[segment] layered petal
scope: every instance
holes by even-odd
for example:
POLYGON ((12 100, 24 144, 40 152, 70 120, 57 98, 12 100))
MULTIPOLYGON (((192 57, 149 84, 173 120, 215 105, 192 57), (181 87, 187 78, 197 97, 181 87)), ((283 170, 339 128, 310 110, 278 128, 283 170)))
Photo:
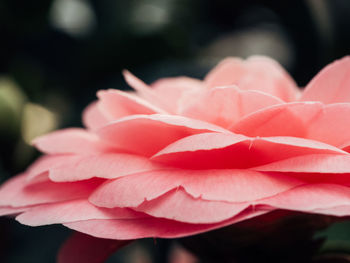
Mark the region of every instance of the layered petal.
POLYGON ((193 134, 207 132, 230 132, 213 124, 212 124, 193 119, 171 115, 136 115, 124 118, 118 121, 112 123, 104 127, 98 131, 99 136, 115 147, 146 156, 150 156, 174 141, 193 134))
POLYGON ((97 219, 124 219, 143 218, 147 216, 126 208, 116 208, 110 209, 97 207, 93 205, 85 199, 77 199, 79 200, 74 200, 57 203, 53 203, 36 206, 28 209, 16 217, 16 220, 23 224, 34 226, 53 224, 60 224, 79 221, 97 219))
POLYGON ((140 219, 102 220, 89 220, 64 224, 67 227, 96 237, 123 240, 138 239, 147 237, 174 238, 197 234, 229 225, 257 216, 267 213, 272 210, 248 209, 237 216, 222 222, 214 224, 193 224, 185 223, 159 218, 144 218, 140 219))
POLYGON ((350 140, 350 133, 347 128, 350 124, 350 104, 337 104, 325 105, 318 102, 297 102, 271 106, 251 114, 243 118, 231 127, 232 131, 250 136, 290 136, 301 137, 326 143, 341 148, 345 148, 349 146, 350 140))
MULTIPOLYGON (((308 130, 306 137, 333 145, 340 148, 345 148, 350 145, 350 131, 348 127, 350 127, 350 104, 344 104, 333 104, 325 106, 321 112, 314 118, 310 121, 307 128, 308 130)), ((350 92, 350 86, 349 89, 350 92)))
POLYGON ((212 133, 203 133, 186 137, 171 144, 152 157, 154 161, 181 168, 194 169, 243 168, 252 167, 277 161, 297 156, 320 153, 339 154, 347 155, 347 153, 333 146, 316 141, 292 137, 261 137, 252 138, 242 135, 234 134, 212 133))
POLYGON ((98 106, 98 101, 94 101, 90 105, 86 107, 82 115, 82 120, 85 127, 90 130, 95 130, 103 126, 108 123, 108 120, 100 110, 98 106))
POLYGON ((79 198, 87 198, 96 187, 101 184, 101 180, 93 180, 75 183, 55 183, 48 180, 40 183, 27 184, 26 174, 22 174, 9 180, 0 187, 0 206, 20 207, 41 204, 57 202, 76 199, 79 198))
POLYGON ((300 100, 305 101, 318 101, 322 102, 326 104, 344 102, 350 102, 350 57, 348 56, 336 61, 332 63, 327 66, 316 75, 306 87, 302 94, 300 100))
POLYGON ((121 177, 130 174, 141 172, 154 170, 162 168, 162 165, 155 164, 148 159, 141 156, 134 155, 123 153, 102 153, 104 154, 88 155, 69 155, 47 156, 40 159, 29 168, 27 180, 31 181, 39 177, 44 173, 48 174, 49 178, 53 181, 58 182, 70 182, 90 179, 94 177, 109 179, 121 177))
POLYGON ((166 78, 160 79, 154 82, 151 86, 155 93, 162 98, 172 110, 174 112, 178 113, 179 109, 188 101, 184 101, 184 96, 185 98, 187 93, 191 94, 204 91, 206 87, 203 82, 197 79, 186 77, 174 77, 170 78, 166 78))
POLYGON ((293 157, 288 159, 283 160, 274 162, 257 167, 254 167, 254 170, 263 171, 290 172, 297 173, 333 173, 335 174, 350 173, 350 155, 344 155, 322 154, 309 154, 311 155, 293 157))
POLYGON ((18 207, 4 206, 0 206, 0 216, 11 215, 15 215, 25 211, 29 208, 25 207, 18 207))
POLYGON ((269 106, 283 103, 283 101, 277 98, 259 91, 247 91, 239 90, 237 87, 231 86, 225 87, 217 87, 203 91, 196 96, 193 96, 192 100, 188 100, 186 106, 182 107, 180 114, 195 119, 197 119, 212 123, 227 128, 231 126, 239 119, 248 114, 269 106))
POLYGON ((323 104, 316 102, 298 102, 296 103, 289 103, 272 106, 253 113, 243 118, 232 126, 231 130, 237 133, 253 137, 258 136, 284 136, 305 137, 308 133, 308 128, 310 121, 323 111, 323 104))
POLYGON ((155 106, 132 93, 129 93, 117 90, 109 89, 111 90, 103 90, 98 92, 97 95, 99 99, 98 106, 101 112, 106 116, 108 120, 112 121, 126 116, 137 114, 146 114, 165 113, 167 112, 155 106))
POLYGON ((81 155, 96 153, 113 151, 115 149, 99 139, 97 135, 84 129, 76 128, 69 128, 67 129, 59 130, 37 138, 33 141, 33 145, 38 149, 43 152, 49 154, 59 154, 68 153, 83 154, 81 155))
POLYGON ((172 191, 156 199, 144 203, 134 209, 158 218, 165 218, 178 221, 180 222, 200 224, 221 222, 237 215, 250 205, 247 203, 233 203, 217 201, 211 201, 203 200, 200 198, 193 198, 180 188, 172 191))
POLYGON ((279 209, 282 209, 298 211, 310 213, 320 213, 328 215, 341 216, 349 216, 350 188, 345 186, 329 184, 308 184, 297 187, 282 194, 261 201, 261 203, 267 204, 279 209))
POLYGON ((124 70, 123 73, 125 80, 128 84, 132 88, 137 91, 138 95, 148 101, 152 104, 170 113, 174 112, 175 109, 170 106, 172 105, 167 104, 167 102, 163 100, 163 98, 153 90, 150 86, 146 84, 142 81, 126 70, 124 70))
POLYGON ((295 83, 284 69, 275 61, 267 57, 253 56, 246 60, 242 60, 237 58, 228 58, 224 60, 210 72, 208 74, 205 79, 206 84, 212 87, 232 85, 236 85, 240 88, 246 90, 259 90, 277 97, 285 101, 293 101, 299 96, 299 92, 295 83))
POLYGON ((285 175, 280 175, 276 176, 249 170, 225 169, 221 170, 162 170, 137 174, 107 182, 96 189, 89 199, 92 203, 98 206, 110 208, 117 207, 136 207, 140 205, 145 201, 153 200, 165 194, 170 191, 181 187, 191 196, 196 199, 200 198, 204 200, 231 202, 245 202, 252 201, 273 195, 285 191, 303 183, 302 181, 285 175))

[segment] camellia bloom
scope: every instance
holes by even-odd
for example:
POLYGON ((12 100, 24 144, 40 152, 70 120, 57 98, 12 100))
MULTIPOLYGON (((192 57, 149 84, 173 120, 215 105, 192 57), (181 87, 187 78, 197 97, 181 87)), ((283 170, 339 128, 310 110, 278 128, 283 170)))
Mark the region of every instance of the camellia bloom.
MULTIPOLYGON (((130 240, 148 237, 172 238, 193 235, 233 224, 277 210, 285 210, 339 217, 350 216, 350 58, 346 57, 326 67, 301 92, 287 73, 274 61, 268 58, 255 56, 246 60, 227 58, 211 71, 203 81, 184 77, 162 79, 149 86, 128 72, 124 72, 125 80, 136 92, 124 92, 117 90, 104 90, 97 92, 98 100, 87 107, 83 115, 85 128, 73 128, 57 131, 36 139, 33 144, 45 154, 23 173, 6 182, 0 189, 0 211, 2 215, 16 214, 19 222, 32 226, 59 224, 94 237, 116 240, 130 240)), ((91 245, 96 253, 110 246, 104 244, 96 246, 94 241, 74 235, 62 250, 61 262, 65 261, 67 255, 76 246, 91 245)), ((119 242, 115 248, 124 244, 119 242)))

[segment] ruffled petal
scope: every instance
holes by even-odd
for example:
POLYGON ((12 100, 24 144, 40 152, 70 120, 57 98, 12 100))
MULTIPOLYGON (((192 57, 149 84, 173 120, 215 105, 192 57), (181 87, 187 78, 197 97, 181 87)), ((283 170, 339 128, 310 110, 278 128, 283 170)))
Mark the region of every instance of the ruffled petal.
POLYGON ((46 156, 40 159, 29 168, 27 181, 31 181, 34 180, 42 174, 46 172, 51 180, 57 182, 69 182, 85 180, 95 177, 100 178, 111 179, 121 177, 130 174, 147 171, 150 171, 162 168, 162 166, 154 163, 145 157, 123 153, 103 153, 105 154, 89 155, 70 155, 46 156))
POLYGON ((85 109, 82 115, 82 119, 84 126, 91 130, 95 130, 107 124, 108 120, 100 110, 98 106, 97 101, 95 101, 85 108, 85 109))
POLYGON ((0 206, 5 206, 18 207, 34 205, 57 202, 82 198, 87 198, 96 187, 101 184, 101 180, 93 180, 75 183, 55 183, 47 180, 43 182, 31 184, 27 184, 26 174, 22 174, 10 179, 0 187, 0 206))
POLYGON ((171 106, 167 104, 167 102, 163 100, 163 98, 153 90, 150 86, 146 84, 128 71, 124 69, 123 74, 123 75, 125 79, 129 86, 136 90, 139 96, 143 98, 152 104, 170 113, 174 112, 175 109, 171 108, 171 106))
POLYGON ((137 114, 145 114, 166 113, 165 111, 155 106, 139 97, 135 94, 125 92, 117 90, 103 90, 98 92, 97 95, 99 99, 98 106, 101 112, 106 116, 108 120, 112 121, 126 116, 137 114))
POLYGON ((171 144, 152 157, 154 161, 180 168, 195 169, 243 168, 251 167, 289 158, 296 156, 321 153, 347 154, 347 153, 333 146, 316 141, 292 137, 274 137, 252 138, 242 135, 234 134, 212 133, 203 133, 186 137, 171 144))
POLYGON ((248 114, 269 106, 283 103, 283 101, 277 98, 259 91, 244 91, 232 86, 225 87, 217 87, 206 90, 193 97, 192 101, 187 101, 187 105, 183 107, 182 111, 178 114, 192 118, 201 120, 212 123, 227 128, 231 126, 239 119, 248 114))
POLYGON ((288 159, 274 162, 257 167, 254 167, 254 170, 263 171, 288 172, 297 173, 332 173, 337 174, 346 173, 350 173, 350 155, 343 155, 321 154, 312 154, 310 155, 293 157, 288 159))
POLYGON ((350 201, 350 188, 345 186, 329 184, 310 184, 297 187, 284 193, 261 201, 261 203, 269 205, 279 209, 291 210, 309 213, 320 213, 328 215, 341 216, 350 216, 350 211, 348 208, 350 201))
POLYGON ((170 191, 181 187, 190 195, 194 198, 201 198, 204 200, 234 202, 245 202, 252 201, 273 195, 285 191, 303 183, 302 181, 285 175, 271 175, 248 170, 235 170, 224 169, 220 170, 162 170, 137 174, 107 182, 94 191, 89 199, 92 203, 98 206, 110 208, 117 207, 136 207, 140 205, 145 201, 153 200, 165 194, 170 191))
POLYGON ((217 66, 206 76, 205 81, 209 87, 233 85, 237 85, 240 89, 249 90, 259 90, 277 97, 285 101, 294 101, 299 95, 299 91, 295 83, 285 70, 275 61, 269 58, 260 56, 253 56, 244 61, 237 58, 228 58, 224 60, 217 66))
POLYGON ((11 215, 15 215, 25 211, 29 208, 26 207, 17 207, 5 206, 1 207, 0 205, 0 216, 11 215))
POLYGON ((272 106, 253 113, 243 118, 231 127, 231 130, 237 133, 253 137, 258 136, 266 137, 271 136, 286 136, 303 137, 305 138, 308 133, 308 126, 310 125, 310 121, 323 111, 323 104, 316 102, 298 102, 296 103, 289 103, 272 106))
POLYGON ((66 153, 87 154, 112 151, 114 149, 99 139, 97 135, 84 129, 76 128, 69 128, 67 129, 59 130, 37 138, 33 141, 33 145, 38 149, 43 152, 49 154, 59 154, 66 153))
POLYGON ((23 224, 33 226, 38 226, 52 224, 60 224, 84 220, 99 219, 124 219, 143 218, 148 216, 126 208, 116 208, 110 209, 97 207, 93 205, 85 199, 79 199, 64 202, 40 205, 30 208, 16 217, 16 220, 23 224))
MULTIPOLYGON (((308 130, 306 137, 333 145, 340 148, 345 148, 349 146, 350 140, 350 104, 332 104, 324 107, 322 111, 314 118, 310 121, 307 128, 308 130)), ((350 86, 349 89, 350 92, 350 86)))
POLYGON ((178 113, 178 109, 182 107, 183 100, 184 94, 189 93, 205 91, 206 87, 203 82, 197 79, 186 77, 173 77, 167 78, 160 79, 150 85, 154 91, 158 96, 162 98, 172 110, 174 112, 178 113))
POLYGON ((217 223, 238 215, 241 212, 250 205, 247 203, 233 203, 217 201, 209 201, 198 198, 196 199, 192 197, 180 188, 181 189, 174 190, 156 199, 144 203, 134 209, 158 218, 165 218, 175 220, 181 222, 199 224, 217 223))
POLYGON ((96 237, 123 240, 137 239, 142 238, 149 237, 170 238, 174 238, 197 234, 229 225, 257 216, 267 213, 272 210, 248 209, 234 218, 215 224, 191 224, 178 222, 173 220, 169 220, 160 218, 126 219, 116 220, 89 220, 63 224, 67 227, 96 237))
POLYGON ((322 102, 326 104, 344 102, 350 102, 350 56, 347 56, 328 65, 316 75, 306 87, 300 99, 300 100, 305 101, 318 101, 322 102))
POLYGON ((230 132, 222 128, 212 124, 180 116, 155 114, 156 115, 136 115, 124 118, 118 121, 112 123, 102 128, 98 132, 99 136, 115 147, 143 155, 148 156, 152 155, 174 141, 193 134, 207 132, 230 132))

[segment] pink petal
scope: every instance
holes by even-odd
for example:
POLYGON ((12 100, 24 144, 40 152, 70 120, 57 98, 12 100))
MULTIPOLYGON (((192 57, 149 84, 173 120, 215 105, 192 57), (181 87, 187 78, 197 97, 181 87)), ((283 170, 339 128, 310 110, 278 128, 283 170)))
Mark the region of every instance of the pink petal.
POLYGON ((329 184, 309 184, 300 186, 279 195, 260 201, 259 203, 270 205, 276 208, 311 213, 322 213, 327 215, 344 216, 350 216, 350 211, 348 208, 350 201, 350 188, 345 186, 329 184))
POLYGON ((318 214, 321 214, 337 216, 339 217, 348 216, 350 215, 350 206, 346 204, 346 205, 339 206, 328 208, 316 209, 312 211, 316 213, 318 214))
POLYGON ((289 136, 302 137, 330 144, 340 148, 344 148, 348 146, 350 141, 350 136, 347 128, 350 124, 350 105, 346 104, 338 104, 326 105, 316 102, 300 102, 296 103, 290 103, 272 106, 253 113, 245 117, 231 127, 234 132, 244 134, 250 136, 289 136))
POLYGON ((275 61, 267 57, 253 56, 244 61, 237 58, 228 58, 224 60, 206 76, 205 81, 210 87, 220 86, 235 85, 244 90, 259 90, 277 97, 285 101, 293 101, 298 97, 299 93, 295 83, 284 69, 275 61))
POLYGON ((34 163, 29 166, 26 172, 27 182, 38 182, 47 181, 47 174, 48 170, 57 166, 63 165, 68 162, 72 160, 77 160, 82 157, 80 157, 76 155, 44 155, 40 157, 34 162, 34 163))
POLYGON ((161 165, 155 164, 145 157, 122 153, 103 153, 105 154, 91 155, 70 155, 48 156, 40 159, 30 167, 28 177, 29 182, 42 173, 48 172, 49 177, 52 181, 59 182, 65 182, 86 180, 94 177, 110 179, 124 176, 130 174, 163 168, 161 165))
POLYGON ((87 154, 101 152, 106 152, 111 151, 114 149, 99 139, 97 135, 84 129, 76 128, 69 128, 67 129, 59 130, 37 138, 33 142, 34 146, 41 151, 45 153, 51 154, 70 153, 87 154))
POLYGON ((249 203, 233 203, 218 201, 211 201, 203 200, 200 198, 195 199, 187 194, 187 193, 180 188, 172 191, 154 200, 145 202, 136 208, 133 208, 137 211, 140 211, 155 217, 165 218, 178 221, 180 222, 204 224, 209 223, 215 223, 223 221, 237 215, 249 206, 249 203))
POLYGON ((252 138, 241 135, 234 134, 212 133, 203 133, 186 137, 171 144, 152 157, 152 160, 180 168, 195 169, 239 168, 245 168, 268 163, 300 155, 320 153, 348 154, 342 151, 335 147, 319 142, 300 138, 290 137, 280 137, 252 138))
POLYGON ((103 126, 108 123, 108 120, 100 110, 97 104, 97 101, 95 101, 85 108, 85 109, 82 116, 84 126, 88 128, 88 129, 95 130, 103 126))
POLYGON ((0 216, 10 215, 14 215, 18 214, 27 210, 29 208, 24 207, 14 208, 16 207, 7 206, 3 206, 5 207, 0 207, 0 216))
POLYGON ((77 231, 85 233, 97 237, 122 240, 135 239, 149 237, 172 238, 182 237, 197 234, 229 225, 257 216, 267 213, 270 210, 248 209, 232 219, 231 219, 215 224, 191 224, 178 222, 176 221, 158 218, 131 219, 117 220, 90 220, 63 224, 66 226, 77 231))
POLYGON ((0 206, 8 206, 19 207, 40 204, 64 201, 80 198, 86 198, 97 186, 101 184, 101 180, 93 180, 76 183, 55 183, 48 181, 32 184, 27 184, 26 174, 22 174, 10 179, 0 187, 0 206))
POLYGON ((232 86, 225 87, 218 87, 203 91, 198 96, 194 96, 192 100, 182 110, 181 115, 209 122, 227 128, 231 126, 239 119, 248 114, 269 106, 283 103, 283 101, 273 96, 256 91, 244 91, 232 86))
POLYGON ((314 184, 324 183, 329 184, 337 184, 346 186, 350 186, 350 174, 348 173, 322 173, 316 172, 312 173, 304 172, 306 173, 300 172, 302 173, 288 172, 268 172, 276 176, 285 175, 287 175, 291 177, 296 178, 305 182, 305 183, 314 184))
POLYGON ((116 207, 136 207, 145 201, 149 201, 157 198, 172 190, 180 187, 184 188, 186 192, 194 198, 201 198, 205 200, 235 202, 244 202, 256 200, 282 192, 301 184, 301 181, 285 175, 270 175, 249 170, 235 170, 224 169, 220 170, 162 170, 132 175, 112 181, 107 182, 96 189, 89 199, 92 203, 98 206, 111 208, 116 207))
POLYGON ((305 101, 320 101, 326 104, 332 103, 345 102, 350 102, 350 57, 347 56, 330 64, 320 71, 311 81, 306 87, 300 99, 300 100, 305 101))
POLYGON ((130 243, 130 241, 125 241, 105 239, 97 238, 77 232, 75 232, 64 244, 60 249, 57 261, 59 263, 75 263, 79 262, 90 263, 100 263, 105 262, 109 256, 118 250, 130 243))
POLYGON ((153 83, 151 86, 156 94, 163 99, 172 110, 174 112, 178 112, 178 108, 181 107, 181 103, 184 97, 184 93, 193 92, 199 92, 206 89, 206 87, 203 82, 197 79, 186 77, 174 77, 170 78, 166 78, 160 79, 153 83))
POLYGON ((136 212, 126 208, 112 208, 114 209, 100 208, 95 206, 90 203, 85 199, 79 199, 63 202, 50 204, 46 204, 33 207, 28 209, 23 213, 16 217, 16 220, 23 224, 32 226, 36 226, 52 224, 60 224, 79 221, 83 220, 100 219, 124 219, 143 218, 148 216, 136 212))
POLYGON ((257 167, 253 170, 262 171, 291 172, 296 173, 350 173, 350 155, 344 155, 322 154, 312 154, 310 155, 293 157, 285 160, 278 161, 257 167))
POLYGON ((124 69, 123 74, 123 75, 125 79, 129 86, 136 90, 140 96, 141 97, 148 101, 152 104, 170 113, 175 109, 173 109, 166 103, 160 95, 155 92, 152 88, 136 77, 128 71, 124 69))
POLYGON ((97 95, 99 98, 98 106, 101 112, 106 116, 108 120, 115 120, 127 116, 135 114, 144 114, 167 113, 161 109, 154 106, 148 102, 139 97, 134 94, 116 90, 109 89, 111 90, 102 90, 97 93, 97 95))
POLYGON ((323 106, 321 103, 313 102, 298 102, 296 103, 289 103, 271 106, 251 114, 245 117, 231 127, 231 130, 237 133, 253 137, 258 136, 262 136, 266 137, 271 136, 282 136, 305 137, 308 133, 308 126, 310 125, 310 121, 323 111, 323 106))
POLYGON ((156 115, 134 115, 109 124, 98 131, 99 136, 114 146, 132 152, 148 156, 152 155, 167 145, 179 139, 193 134, 205 132, 230 132, 215 125, 201 121, 174 115, 156 115))
POLYGON ((308 128, 308 132, 307 137, 316 140, 324 142, 338 147, 343 148, 349 145, 350 139, 350 134, 349 130, 350 124, 350 104, 332 104, 324 107, 321 113, 319 114, 309 122, 308 128))

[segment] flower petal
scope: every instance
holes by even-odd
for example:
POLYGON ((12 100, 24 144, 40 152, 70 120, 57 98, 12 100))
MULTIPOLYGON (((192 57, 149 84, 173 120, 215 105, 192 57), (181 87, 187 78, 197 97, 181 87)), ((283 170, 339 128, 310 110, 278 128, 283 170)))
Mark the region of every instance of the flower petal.
POLYGON ((180 187, 184 188, 186 192, 194 198, 201 198, 204 200, 234 202, 245 202, 252 201, 280 193, 301 184, 301 181, 285 175, 270 175, 249 170, 235 170, 223 169, 221 170, 162 170, 137 174, 107 182, 94 191, 89 199, 92 203, 98 206, 110 208, 117 207, 137 207, 145 201, 149 201, 157 198, 172 190, 180 187))
POLYGON ((123 75, 125 79, 129 86, 136 90, 140 96, 141 97, 148 101, 152 104, 170 113, 172 113, 174 109, 171 108, 170 105, 167 105, 166 101, 164 101, 162 97, 158 94, 149 86, 128 71, 124 69, 123 74, 123 75))
POLYGON ((135 94, 125 92, 117 90, 110 89, 108 90, 102 90, 97 93, 99 99, 98 106, 101 112, 106 116, 108 120, 115 120, 127 116, 137 114, 144 114, 167 113, 161 109, 154 106, 145 100, 139 97, 135 94))
POLYGON ((307 126, 308 132, 307 137, 316 140, 324 142, 335 146, 341 148, 348 146, 350 141, 350 104, 332 104, 324 107, 322 111, 314 118, 310 121, 308 127, 307 126))
POLYGON ((135 153, 148 156, 152 155, 167 145, 179 139, 193 134, 207 132, 229 132, 229 131, 209 123, 179 116, 155 114, 156 115, 133 115, 112 123, 102 128, 98 132, 99 136, 114 146, 135 153))
POLYGON ((332 173, 336 174, 343 173, 350 173, 350 155, 343 155, 321 154, 312 154, 310 155, 293 157, 291 158, 271 163, 257 167, 254 167, 254 170, 261 171, 291 172, 294 173, 332 173))
POLYGON ((30 167, 28 175, 28 181, 32 181, 35 177, 39 176, 43 173, 48 173, 50 180, 57 182, 68 182, 86 180, 95 177, 100 178, 111 179, 121 177, 130 174, 163 168, 161 165, 153 163, 147 158, 140 156, 122 153, 103 153, 105 154, 89 155, 70 155, 46 156, 40 159, 30 167))
POLYGON ((1 207, 0 205, 0 216, 10 215, 14 215, 18 214, 27 210, 29 208, 23 207, 16 207, 16 208, 9 206, 5 206, 1 207))
POLYGON ((95 130, 103 126, 108 123, 108 120, 100 110, 97 104, 97 100, 86 107, 82 115, 82 118, 84 126, 91 130, 95 130))
POLYGON ((322 102, 326 104, 342 102, 350 102, 350 56, 347 56, 330 64, 320 71, 311 81, 306 87, 300 99, 302 101, 318 101, 322 102))
POLYGON ((305 137, 308 133, 308 128, 310 121, 323 111, 323 104, 316 102, 299 102, 295 103, 289 103, 272 106, 253 113, 243 118, 235 124, 229 129, 237 133, 253 137, 258 136, 266 137, 271 136, 282 136, 305 137))
POLYGON ((240 89, 249 90, 259 90, 277 97, 285 101, 293 101, 298 97, 299 93, 295 83, 285 70, 275 61, 269 58, 260 56, 253 56, 244 61, 237 58, 228 58, 224 60, 206 76, 205 81, 209 87, 233 85, 237 85, 240 89))
POLYGON ((262 92, 249 90, 250 91, 239 90, 237 87, 231 86, 225 87, 217 87, 203 91, 196 96, 184 106, 180 114, 188 117, 205 121, 227 128, 231 126, 239 119, 248 114, 269 106, 283 103, 283 101, 277 98, 262 92))
POLYGON ((350 202, 350 188, 345 186, 329 184, 309 184, 300 186, 281 194, 261 201, 259 203, 270 205, 276 208, 311 213, 323 213, 327 215, 336 215, 334 216, 345 215, 350 216, 350 210, 346 208, 350 202), (342 206, 344 210, 341 209, 342 206))
POLYGON ((172 77, 170 78, 166 78, 160 79, 154 82, 151 86, 155 93, 165 101, 168 106, 172 109, 172 111, 177 113, 179 108, 180 108, 183 101, 184 93, 200 92, 206 89, 206 87, 203 82, 197 79, 186 77, 172 77))
POLYGON ((248 209, 232 219, 231 219, 215 224, 191 224, 178 222, 176 221, 159 218, 125 219, 117 220, 89 220, 63 224, 72 229, 97 237, 122 240, 135 239, 149 237, 170 238, 174 238, 197 234, 229 225, 269 212, 270 210, 248 209))
POLYGON ((76 128, 69 128, 61 130, 52 132, 46 135, 41 136, 37 138, 33 141, 33 145, 38 149, 43 152, 49 154, 73 153, 82 154, 87 154, 112 151, 114 149, 99 139, 97 135, 84 129, 76 128))
POLYGON ((0 187, 0 206, 6 206, 19 207, 33 205, 56 202, 88 197, 91 192, 99 185, 101 184, 101 180, 93 180, 76 183, 56 183, 49 181, 31 184, 27 184, 26 174, 22 174, 10 179, 0 187))
POLYGON ((249 206, 249 203, 233 203, 218 201, 211 201, 203 200, 200 198, 195 199, 180 188, 172 191, 158 198, 151 201, 147 201, 134 209, 158 218, 165 218, 181 222, 198 224, 215 223, 223 221, 237 215, 249 206))
POLYGON ((296 156, 321 153, 347 154, 347 153, 333 146, 316 141, 292 137, 261 137, 252 138, 236 134, 210 133, 203 133, 186 137, 175 142, 169 145, 152 157, 152 160, 179 168, 194 169, 246 168, 264 164, 296 156))
POLYGON ((124 219, 143 218, 148 216, 126 208, 116 208, 110 209, 97 207, 93 205, 85 199, 80 199, 63 202, 50 204, 46 204, 33 207, 16 217, 16 220, 23 224, 33 226, 38 226, 52 224, 60 224, 84 220, 97 219, 124 219))

